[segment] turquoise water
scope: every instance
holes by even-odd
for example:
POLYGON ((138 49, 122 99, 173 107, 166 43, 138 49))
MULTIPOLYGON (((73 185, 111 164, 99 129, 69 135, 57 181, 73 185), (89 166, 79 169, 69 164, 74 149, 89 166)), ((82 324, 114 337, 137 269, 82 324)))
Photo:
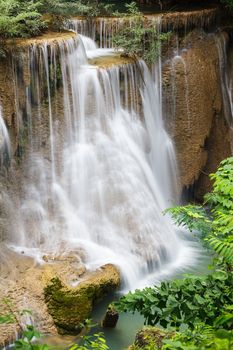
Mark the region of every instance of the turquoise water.
MULTIPOLYGON (((127 349, 129 345, 130 345, 134 342, 135 336, 138 330, 142 329, 144 319, 138 312, 133 315, 128 313, 121 313, 117 324, 116 328, 104 328, 99 325, 92 330, 92 332, 103 332, 110 350, 120 350, 127 349)), ((98 305, 95 309, 93 313, 93 322, 100 323, 103 319, 107 308, 109 304, 113 299, 112 298, 98 305)))

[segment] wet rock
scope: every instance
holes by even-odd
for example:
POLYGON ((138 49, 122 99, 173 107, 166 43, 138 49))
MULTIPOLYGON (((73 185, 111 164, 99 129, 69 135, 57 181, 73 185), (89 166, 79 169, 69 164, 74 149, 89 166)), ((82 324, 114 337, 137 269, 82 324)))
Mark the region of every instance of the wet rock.
MULTIPOLYGON (((0 314, 8 314, 7 306, 1 302, 6 297, 12 301, 13 309, 16 312, 26 309, 31 310, 32 315, 35 325, 42 334, 57 335, 56 320, 59 322, 59 316, 63 317, 65 327, 69 322, 74 333, 77 325, 77 320, 81 320, 81 316, 87 318, 92 309, 93 302, 97 302, 102 298, 110 291, 119 286, 120 280, 118 269, 112 265, 106 265, 94 272, 87 272, 84 265, 82 264, 81 257, 77 255, 79 250, 75 250, 58 255, 46 255, 48 259, 47 263, 37 264, 35 260, 25 255, 15 253, 8 248, 4 244, 0 244, 0 273, 3 278, 0 281, 0 314), (44 292, 47 288, 47 303, 46 305, 44 292), (57 309, 50 313, 52 306, 57 309), (76 288, 71 286, 76 284, 76 288), (78 300, 77 304, 72 304, 78 300)), ((15 339, 17 327, 13 324, 0 325, 0 348, 6 344, 10 343, 15 339)))
MULTIPOLYGON (((4 112, 4 117, 6 124, 10 131, 11 139, 12 153, 18 157, 22 156, 22 151, 25 146, 27 132, 25 132, 27 126, 26 124, 22 125, 22 121, 25 117, 27 110, 27 96, 26 92, 30 84, 31 79, 30 66, 28 51, 31 46, 35 45, 39 46, 46 42, 49 47, 58 47, 61 41, 72 39, 76 37, 75 33, 70 31, 58 32, 58 33, 50 31, 39 36, 31 38, 17 38, 5 40, 2 44, 6 56, 1 57, 0 68, 0 100, 2 108, 4 112)), ((41 100, 44 95, 43 91, 44 87, 41 85, 41 100)))
POLYGON ((221 80, 219 62, 219 55, 216 37, 205 33, 201 31, 192 31, 182 39, 178 38, 180 47, 178 56, 174 57, 164 65, 163 74, 164 102, 164 107, 167 112, 167 125, 175 145, 180 174, 180 182, 182 188, 187 188, 194 184, 197 184, 195 190, 199 197, 210 189, 210 182, 208 176, 209 172, 214 172, 219 164, 220 161, 231 154, 231 143, 230 128, 226 120, 224 113, 224 106, 221 85, 221 80), (199 177, 203 180, 198 181, 199 177))
POLYGON ((123 56, 122 54, 118 54, 116 53, 113 55, 99 57, 92 59, 89 60, 89 63, 92 65, 98 66, 100 68, 108 68, 116 65, 117 66, 125 65, 135 63, 135 61, 134 59, 127 56, 123 56))
POLYGON ((119 318, 119 314, 117 310, 115 309, 114 305, 110 304, 107 310, 104 318, 102 322, 102 326, 106 328, 115 328, 117 324, 119 318))
POLYGON ((154 327, 144 327, 143 329, 138 332, 135 339, 135 343, 131 346, 130 346, 129 350, 136 350, 140 348, 141 350, 146 349, 150 344, 154 345, 156 349, 161 349, 161 348, 163 344, 163 340, 166 339, 170 338, 173 334, 172 332, 167 331, 160 329, 162 328, 154 327))
POLYGON ((120 281, 120 275, 118 269, 114 266, 110 264, 105 265, 95 272, 87 276, 87 278, 81 281, 75 288, 64 284, 59 278, 55 277, 50 280, 44 290, 45 300, 47 304, 49 312, 53 318, 54 322, 60 333, 78 333, 80 330, 80 323, 84 322, 88 317, 89 319, 92 310, 93 304, 101 300, 105 295, 119 287, 120 281))

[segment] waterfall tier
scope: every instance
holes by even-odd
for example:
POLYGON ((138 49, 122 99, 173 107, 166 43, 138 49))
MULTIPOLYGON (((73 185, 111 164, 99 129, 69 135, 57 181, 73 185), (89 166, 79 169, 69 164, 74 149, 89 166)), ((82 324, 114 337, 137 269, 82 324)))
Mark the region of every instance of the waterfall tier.
MULTIPOLYGON (((170 31, 177 31, 184 30, 185 32, 195 28, 207 29, 214 25, 219 15, 219 9, 215 7, 207 9, 178 12, 171 12, 159 14, 144 15, 145 26, 157 26, 157 22, 161 22, 160 29, 165 32, 170 31)), ((79 18, 81 17, 71 19, 68 24, 68 28, 78 33, 88 37, 95 41, 98 41, 101 48, 109 48, 113 47, 113 37, 120 29, 133 24, 134 19, 131 17, 100 17, 91 19, 79 18)))
MULTIPOLYGON (((100 51, 90 38, 80 37, 57 41, 57 45, 50 46, 47 42, 31 45, 28 51, 29 72, 30 80, 26 88, 26 111, 27 119, 25 128, 25 117, 18 107, 19 118, 30 141, 25 151, 19 195, 19 199, 12 201, 10 212, 14 213, 9 240, 10 247, 41 260, 44 255, 60 254, 75 249, 79 252, 88 268, 93 269, 106 263, 113 263, 120 267, 126 288, 134 288, 152 283, 192 264, 196 252, 177 233, 169 218, 163 216, 162 211, 175 202, 176 163, 173 145, 163 126, 161 103, 161 64, 155 64, 152 74, 143 61, 114 66, 104 69, 88 64, 88 57, 100 56, 100 51)), ((21 87, 19 77, 20 67, 16 64, 15 69, 16 93, 21 87)), ((110 55, 114 53, 104 49, 101 55, 110 55)))

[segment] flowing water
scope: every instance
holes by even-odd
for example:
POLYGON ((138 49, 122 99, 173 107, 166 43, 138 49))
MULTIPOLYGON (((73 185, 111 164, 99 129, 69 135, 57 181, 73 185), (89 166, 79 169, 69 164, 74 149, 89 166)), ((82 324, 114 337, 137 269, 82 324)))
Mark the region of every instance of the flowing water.
MULTIPOLYGON (((121 270, 124 287, 128 290, 152 284, 192 265, 198 254, 195 244, 189 241, 174 226, 169 217, 162 214, 163 210, 177 202, 177 174, 175 154, 172 142, 164 127, 162 114, 161 63, 158 59, 151 72, 143 61, 101 68, 88 64, 88 58, 115 55, 109 48, 99 49, 94 41, 82 35, 73 39, 59 41, 57 45, 52 46, 45 43, 30 47, 28 53, 31 82, 26 91, 27 103, 27 133, 29 140, 29 146, 25 156, 20 187, 20 199, 11 202, 12 222, 9 246, 15 250, 34 257, 40 261, 45 254, 60 254, 75 250, 89 269, 94 269, 106 263, 116 264, 121 270)), ((16 97, 20 87, 16 85, 16 97)), ((22 120, 19 110, 18 120, 22 120)))
POLYGON ((0 171, 3 166, 9 166, 11 155, 10 139, 9 138, 8 131, 5 124, 2 114, 2 109, 0 105, 0 171))
POLYGON ((229 66, 227 56, 228 41, 229 39, 225 32, 224 34, 223 32, 218 34, 215 38, 219 56, 219 60, 220 76, 221 82, 222 96, 224 109, 224 113, 225 117, 229 124, 233 123, 232 122, 233 114, 233 102, 232 93, 233 93, 232 86, 232 82, 230 78, 229 80, 230 74, 228 74, 228 70, 229 66))
POLYGON ((122 28, 126 25, 132 25, 132 19, 124 17, 123 18, 99 17, 96 19, 84 19, 74 18, 69 21, 67 26, 69 30, 73 30, 77 33, 90 38, 94 41, 98 41, 100 48, 114 48, 113 38, 116 33, 122 28))

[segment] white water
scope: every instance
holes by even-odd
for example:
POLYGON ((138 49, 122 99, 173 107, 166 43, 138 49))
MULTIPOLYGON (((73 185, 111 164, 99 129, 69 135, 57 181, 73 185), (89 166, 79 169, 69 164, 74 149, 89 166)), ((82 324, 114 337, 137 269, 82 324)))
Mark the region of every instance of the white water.
POLYGON ((114 44, 113 43, 113 37, 119 30, 123 26, 127 23, 127 25, 131 25, 131 19, 121 18, 102 18, 100 17, 96 19, 76 19, 74 18, 69 21, 68 25, 68 29, 74 30, 77 33, 87 37, 91 38, 94 43, 98 39, 100 48, 113 48, 114 44))
POLYGON ((6 165, 9 166, 10 159, 11 155, 11 151, 10 142, 8 131, 5 124, 2 114, 2 109, 0 105, 0 171, 2 167, 2 166, 6 165))
MULTIPOLYGON (((75 39, 60 42, 59 48, 53 48, 49 53, 47 45, 34 46, 29 52, 35 90, 27 95, 39 96, 38 86, 44 79, 47 83, 47 116, 50 144, 48 153, 43 154, 38 145, 43 137, 38 126, 35 130, 31 120, 31 142, 28 161, 25 165, 26 180, 23 184, 23 192, 20 206, 13 209, 12 229, 13 233, 11 246, 18 251, 41 259, 44 254, 61 254, 65 251, 82 251, 83 258, 88 268, 93 269, 107 263, 113 263, 120 267, 126 289, 133 289, 154 283, 192 265, 197 255, 197 250, 191 243, 181 238, 168 217, 163 216, 162 211, 175 203, 176 165, 174 149, 170 138, 163 126, 161 100, 161 64, 156 65, 151 74, 144 62, 103 69, 89 65, 87 60, 88 54, 92 57, 100 55, 100 50, 90 38, 81 37, 81 44, 75 39), (59 117, 53 103, 53 99, 60 102, 59 88, 51 95, 51 80, 49 70, 49 61, 55 68, 60 62, 63 91, 63 117, 59 117), (44 72, 41 78, 35 68, 38 63, 44 72)), ((38 96, 37 124, 42 117, 43 107, 38 96)), ((111 53, 103 48, 102 55, 111 53)))
POLYGON ((232 122, 233 116, 233 100, 232 96, 233 92, 232 88, 232 82, 229 78, 227 54, 228 38, 226 34, 224 33, 219 33, 215 38, 217 46, 219 57, 219 62, 220 74, 221 84, 222 94, 224 109, 224 113, 225 117, 229 124, 233 123, 232 122))

